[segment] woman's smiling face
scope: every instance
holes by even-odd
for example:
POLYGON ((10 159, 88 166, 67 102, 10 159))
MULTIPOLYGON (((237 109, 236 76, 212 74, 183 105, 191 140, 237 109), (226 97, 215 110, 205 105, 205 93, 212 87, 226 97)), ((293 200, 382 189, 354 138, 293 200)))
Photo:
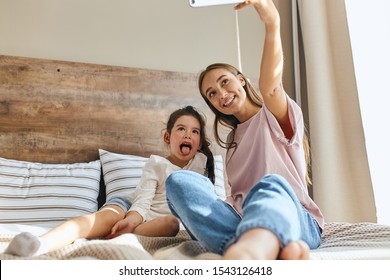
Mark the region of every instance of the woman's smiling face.
POLYGON ((202 87, 201 89, 202 93, 218 111, 224 114, 229 115, 238 115, 246 100, 246 93, 243 87, 245 85, 245 81, 242 77, 233 75, 232 73, 225 69, 221 68, 217 68, 209 71, 204 77, 202 83, 202 87))

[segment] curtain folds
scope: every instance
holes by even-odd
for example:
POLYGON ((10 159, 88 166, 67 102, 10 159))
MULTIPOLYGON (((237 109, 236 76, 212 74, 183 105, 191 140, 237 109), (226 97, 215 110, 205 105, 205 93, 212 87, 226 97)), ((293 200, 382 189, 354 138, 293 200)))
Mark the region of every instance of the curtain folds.
POLYGON ((376 210, 365 144, 351 49, 344 0, 292 0, 293 12, 297 12, 292 16, 293 24, 293 37, 295 79, 297 100, 301 103, 307 121, 310 134, 312 158, 313 197, 324 213, 327 222, 335 221, 352 222, 376 222, 376 210))

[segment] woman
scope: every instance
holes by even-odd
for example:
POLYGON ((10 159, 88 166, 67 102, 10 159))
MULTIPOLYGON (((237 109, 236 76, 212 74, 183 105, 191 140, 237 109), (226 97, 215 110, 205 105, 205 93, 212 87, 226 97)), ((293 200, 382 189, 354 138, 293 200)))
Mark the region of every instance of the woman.
POLYGON ((280 33, 280 17, 272 0, 249 0, 235 6, 237 10, 252 4, 265 26, 265 38, 260 70, 259 87, 261 94, 256 92, 244 75, 234 67, 226 64, 213 64, 200 74, 199 81, 200 93, 216 116, 214 127, 215 136, 219 144, 227 148, 227 174, 231 188, 231 195, 224 203, 212 193, 212 185, 195 173, 187 171, 177 171, 167 178, 167 199, 172 211, 182 222, 194 238, 199 239, 209 250, 223 255, 223 259, 309 259, 309 248, 317 248, 321 241, 321 234, 324 221, 321 211, 308 194, 307 185, 307 156, 305 156, 305 139, 302 112, 298 105, 288 97, 282 85, 283 57, 280 33), (231 128, 226 144, 220 137, 218 131, 218 124, 231 128))

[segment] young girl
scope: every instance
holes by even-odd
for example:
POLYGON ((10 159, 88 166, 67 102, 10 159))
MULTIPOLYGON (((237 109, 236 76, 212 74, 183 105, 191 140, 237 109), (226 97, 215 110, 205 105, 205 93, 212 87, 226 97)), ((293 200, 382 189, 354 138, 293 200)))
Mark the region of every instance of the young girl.
POLYGON ((224 64, 213 64, 201 73, 199 79, 200 93, 216 116, 214 126, 214 133, 219 144, 227 149, 227 174, 231 188, 231 195, 224 203, 211 192, 212 185, 196 174, 188 171, 177 171, 167 178, 167 201, 173 213, 178 216, 190 233, 212 251, 221 254, 224 259, 309 259, 310 248, 317 248, 321 241, 321 234, 324 220, 320 210, 308 194, 307 185, 307 162, 305 158, 305 148, 304 123, 301 109, 285 92, 282 85, 283 57, 280 34, 280 20, 278 12, 272 0, 249 0, 235 6, 239 9, 252 4, 265 26, 265 39, 260 71, 259 87, 261 94, 257 93, 242 73, 232 66, 224 64), (218 132, 218 124, 232 129, 225 143, 221 138, 218 132))
POLYGON ((16 236, 11 242, 5 252, 11 254, 26 257, 46 253, 72 243, 79 238, 111 238, 124 233, 132 233, 149 236, 175 236, 179 229, 179 222, 170 212, 166 202, 165 183, 167 176, 173 172, 181 169, 190 170, 206 176, 214 183, 214 161, 205 132, 205 119, 191 106, 187 106, 172 113, 169 118, 163 139, 170 149, 170 154, 165 158, 155 155, 150 157, 144 168, 141 180, 132 197, 114 197, 109 201, 97 212, 87 215, 74 218, 49 231, 40 237, 24 232, 16 236))

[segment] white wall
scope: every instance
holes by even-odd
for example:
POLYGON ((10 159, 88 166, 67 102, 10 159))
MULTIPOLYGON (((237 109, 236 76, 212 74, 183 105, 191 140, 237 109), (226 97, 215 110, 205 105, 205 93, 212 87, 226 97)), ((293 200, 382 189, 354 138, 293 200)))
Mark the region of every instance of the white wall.
MULTIPOLYGON (((0 0, 0 54, 114 65, 197 73, 207 65, 214 62, 226 62, 238 66, 235 12, 232 5, 206 8, 190 8, 187 0, 157 0, 153 1, 135 0, 0 0)), ((249 77, 258 78, 259 60, 262 49, 262 27, 252 7, 238 12, 244 26, 240 33, 245 41, 240 44, 245 51, 243 55, 243 69, 249 77)))
POLYGON ((358 90, 367 150, 368 155, 377 211, 378 222, 384 224, 390 224, 390 182, 389 178, 390 170, 389 166, 390 154, 390 147, 389 143, 390 139, 390 117, 389 113, 390 107, 390 90, 388 84, 389 79, 390 55, 390 1, 386 0, 346 0, 346 4, 350 33, 358 90))

